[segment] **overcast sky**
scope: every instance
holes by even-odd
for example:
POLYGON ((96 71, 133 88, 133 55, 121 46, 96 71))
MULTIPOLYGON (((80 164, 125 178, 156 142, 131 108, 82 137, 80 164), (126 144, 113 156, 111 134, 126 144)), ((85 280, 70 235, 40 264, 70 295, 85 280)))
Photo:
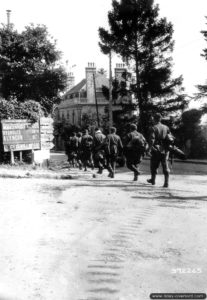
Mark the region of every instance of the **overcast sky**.
MULTIPOLYGON (((0 5, 0 15, 1 23, 6 23, 6 9, 11 9, 11 21, 19 31, 27 25, 31 23, 38 24, 45 24, 48 28, 49 32, 57 41, 58 49, 63 52, 63 61, 68 60, 68 65, 75 75, 77 84, 85 75, 85 68, 88 62, 94 62, 98 68, 108 69, 108 59, 100 52, 98 44, 98 28, 107 26, 107 13, 111 8, 111 0, 61 0, 57 1, 47 0, 37 0, 33 1, 25 0, 1 0, 0 5), (73 64, 77 66, 72 68, 73 64)), ((156 0, 160 7, 160 16, 165 16, 167 20, 172 22, 174 26, 174 32, 175 48, 173 56, 174 60, 174 75, 178 76, 182 74, 184 77, 184 85, 188 93, 196 92, 195 85, 204 83, 207 78, 207 62, 200 55, 202 51, 207 45, 200 31, 207 28, 205 17, 207 14, 207 0, 156 0)), ((121 62, 114 56, 113 64, 121 62)))

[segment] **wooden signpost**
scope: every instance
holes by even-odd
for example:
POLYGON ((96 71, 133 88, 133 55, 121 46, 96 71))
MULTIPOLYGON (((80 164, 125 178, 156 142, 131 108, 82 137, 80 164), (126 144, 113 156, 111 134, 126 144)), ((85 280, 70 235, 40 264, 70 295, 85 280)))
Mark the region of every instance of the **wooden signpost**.
POLYGON ((14 151, 20 151, 20 161, 22 158, 22 151, 26 150, 30 150, 34 153, 34 150, 48 150, 48 151, 54 147, 53 141, 54 137, 53 132, 53 118, 40 118, 38 122, 33 122, 26 120, 1 120, 1 143, 3 147, 3 152, 11 152, 11 164, 14 164, 14 151))
MULTIPOLYGON (((38 122, 34 123, 30 121, 26 120, 2 120, 1 122, 2 142, 3 146, 3 150, 6 152, 10 152, 11 154, 11 164, 14 164, 14 151, 20 151, 29 150, 40 149, 40 131, 39 124, 38 122)), ((22 156, 22 154, 20 154, 20 159, 22 156)))

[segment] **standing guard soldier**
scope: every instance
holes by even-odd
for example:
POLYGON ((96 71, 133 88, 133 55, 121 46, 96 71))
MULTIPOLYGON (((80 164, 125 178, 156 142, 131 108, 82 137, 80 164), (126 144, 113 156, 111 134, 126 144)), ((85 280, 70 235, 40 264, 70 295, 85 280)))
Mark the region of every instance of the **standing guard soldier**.
POLYGON ((107 166, 109 173, 108 177, 114 178, 115 173, 115 169, 117 157, 120 151, 121 152, 123 149, 123 147, 121 139, 116 133, 116 129, 115 127, 111 127, 110 130, 110 134, 107 135, 106 142, 105 150, 107 162, 107 166))
POLYGON ((82 160, 83 161, 84 171, 87 171, 87 165, 90 165, 93 170, 94 167, 92 155, 93 143, 93 137, 90 135, 89 134, 87 129, 85 129, 83 133, 83 135, 81 141, 82 160))
POLYGON ((105 162, 105 158, 104 145, 106 137, 101 131, 99 128, 97 128, 95 129, 94 142, 94 160, 98 167, 98 174, 102 174, 104 168, 105 162))
POLYGON ((154 125, 151 129, 149 140, 149 147, 148 151, 151 156, 150 164, 151 174, 151 179, 147 180, 147 181, 153 185, 155 185, 156 176, 160 163, 161 163, 163 170, 164 178, 164 183, 163 187, 167 188, 169 184, 169 174, 170 172, 168 164, 169 153, 169 149, 167 141, 170 133, 169 127, 161 123, 161 118, 162 120, 161 114, 157 113, 154 117, 154 125))
POLYGON ((144 137, 141 133, 137 131, 137 126, 134 124, 130 124, 130 131, 127 135, 125 139, 125 145, 124 152, 126 159, 126 164, 128 169, 134 172, 134 179, 132 180, 137 181, 138 179, 138 175, 140 174, 139 169, 139 164, 141 163, 142 159, 143 156, 146 149, 146 145, 147 145, 146 141, 144 137))

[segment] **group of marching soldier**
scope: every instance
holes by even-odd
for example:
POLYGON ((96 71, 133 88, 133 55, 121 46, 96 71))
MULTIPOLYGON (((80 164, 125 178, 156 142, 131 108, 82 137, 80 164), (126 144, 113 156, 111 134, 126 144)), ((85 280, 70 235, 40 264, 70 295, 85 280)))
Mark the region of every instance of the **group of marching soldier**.
POLYGON ((106 137, 98 127, 97 127, 93 136, 89 134, 88 130, 84 130, 83 132, 73 133, 66 142, 65 150, 68 157, 68 161, 71 166, 78 166, 81 170, 83 167, 86 172, 88 165, 93 169, 95 165, 98 169, 98 173, 101 175, 105 167, 109 172, 108 176, 114 179, 115 173, 115 169, 117 158, 120 154, 125 156, 126 161, 126 165, 134 174, 134 181, 138 181, 139 169, 139 165, 145 153, 150 156, 150 164, 151 178, 147 180, 150 184, 155 185, 156 176, 160 163, 162 164, 164 179, 164 187, 168 187, 169 181, 169 172, 168 161, 169 155, 170 133, 169 127, 161 123, 161 114, 155 114, 154 119, 154 124, 150 130, 149 140, 147 144, 145 137, 141 133, 137 131, 137 126, 134 124, 130 124, 130 130, 122 141, 119 135, 117 135, 115 126, 110 128, 110 133, 106 137))

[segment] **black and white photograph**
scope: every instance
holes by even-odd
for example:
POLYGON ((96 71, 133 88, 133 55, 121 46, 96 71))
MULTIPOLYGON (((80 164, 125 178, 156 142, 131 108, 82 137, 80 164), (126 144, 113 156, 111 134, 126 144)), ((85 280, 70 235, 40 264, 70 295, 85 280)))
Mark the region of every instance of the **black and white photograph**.
POLYGON ((207 0, 49 0, 2 0, 0 4, 0 264, 0 300, 137 300, 160 299, 207 299, 207 61, 207 0))

